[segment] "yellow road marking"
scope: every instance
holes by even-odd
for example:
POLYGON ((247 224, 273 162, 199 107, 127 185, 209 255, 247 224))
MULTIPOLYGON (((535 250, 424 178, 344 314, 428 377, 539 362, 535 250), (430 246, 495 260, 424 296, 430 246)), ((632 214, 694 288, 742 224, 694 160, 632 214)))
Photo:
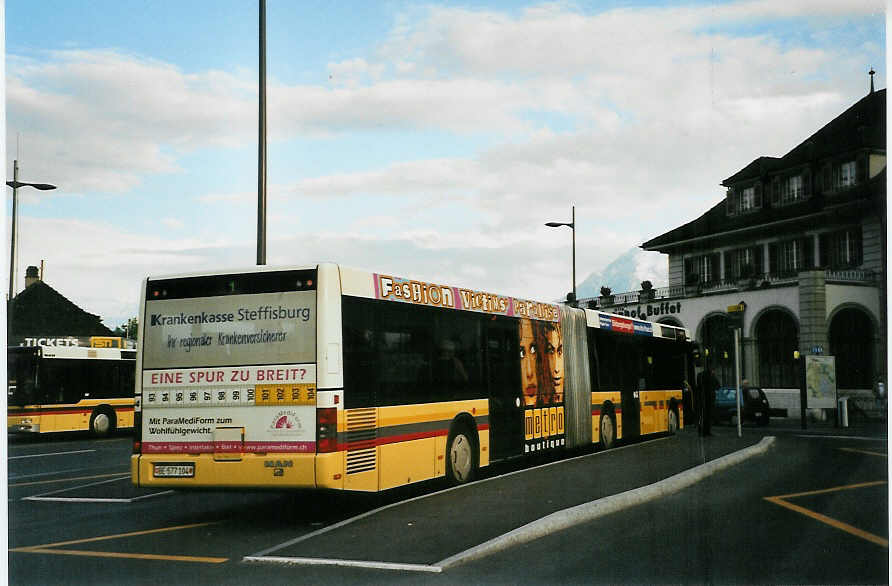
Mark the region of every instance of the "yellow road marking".
POLYGON ((876 452, 867 450, 863 450, 851 448, 838 448, 842 451, 852 452, 878 456, 883 457, 888 457, 888 453, 876 452))
POLYGON ((207 563, 225 563, 229 558, 186 556, 181 556, 129 553, 125 553, 94 551, 71 550, 55 549, 33 548, 18 548, 10 551, 28 553, 36 553, 95 557, 120 558, 172 561, 207 563))
POLYGON ((889 544, 888 540, 838 520, 789 502, 784 499, 830 493, 845 490, 869 487, 887 484, 887 480, 854 484, 826 489, 769 497, 762 497, 767 501, 799 513, 843 531, 888 549, 889 544))
POLYGON ((127 472, 125 473, 119 473, 78 477, 64 478, 52 480, 37 481, 13 484, 10 484, 9 487, 19 487, 37 485, 55 483, 70 481, 74 481, 94 479, 112 477, 116 476, 125 477, 131 474, 127 472))
POLYGON ((174 531, 212 525, 220 522, 206 522, 125 533, 52 543, 48 544, 10 549, 10 552, 57 554, 62 555, 79 555, 86 556, 143 559, 213 563, 221 563, 229 560, 227 558, 191 556, 179 556, 131 553, 74 550, 54 549, 62 546, 93 542, 174 531))
POLYGON ((812 491, 781 495, 774 497, 766 497, 769 498, 777 498, 784 499, 830 493, 845 490, 870 487, 887 484, 887 481, 874 481, 870 482, 860 483, 812 491))

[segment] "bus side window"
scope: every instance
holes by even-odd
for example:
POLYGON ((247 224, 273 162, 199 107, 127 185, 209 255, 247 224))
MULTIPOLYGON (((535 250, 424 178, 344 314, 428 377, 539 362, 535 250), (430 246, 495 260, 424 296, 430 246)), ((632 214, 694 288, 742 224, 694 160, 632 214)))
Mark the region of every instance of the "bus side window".
POLYGON ((587 337, 590 367, 589 376, 590 374, 591 389, 594 391, 601 391, 600 382, 601 378, 600 373, 600 368, 599 357, 594 328, 588 328, 586 333, 587 337))
POLYGON ((343 320, 344 366, 345 408, 371 407, 375 405, 379 380, 376 355, 375 309, 372 301, 350 297, 344 297, 342 302, 343 320))

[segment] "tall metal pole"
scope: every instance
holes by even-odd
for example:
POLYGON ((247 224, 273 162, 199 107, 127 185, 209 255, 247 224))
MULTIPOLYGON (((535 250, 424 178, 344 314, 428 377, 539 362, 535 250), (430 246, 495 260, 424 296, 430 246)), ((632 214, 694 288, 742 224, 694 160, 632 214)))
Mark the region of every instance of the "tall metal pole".
POLYGON ((741 420, 741 403, 740 364, 740 354, 739 350, 740 344, 740 334, 741 330, 738 328, 734 328, 735 357, 736 394, 737 424, 738 437, 742 437, 741 420))
MULTIPOLYGON (((12 300, 14 293, 15 261, 16 236, 17 204, 17 187, 13 186, 13 193, 12 215, 11 228, 10 264, 9 283, 9 287, 8 300, 12 300)), ((18 185, 18 165, 17 160, 14 160, 14 175, 13 179, 14 185, 18 185)))
POLYGON ((259 110, 258 131, 259 135, 258 142, 258 200, 257 223, 257 265, 266 265, 266 235, 267 197, 266 126, 266 36, 265 27, 266 19, 265 0, 259 0, 259 110))
POLYGON ((576 301, 576 273, 575 250, 575 204, 572 208, 572 274, 573 286, 572 286, 574 301, 576 301))

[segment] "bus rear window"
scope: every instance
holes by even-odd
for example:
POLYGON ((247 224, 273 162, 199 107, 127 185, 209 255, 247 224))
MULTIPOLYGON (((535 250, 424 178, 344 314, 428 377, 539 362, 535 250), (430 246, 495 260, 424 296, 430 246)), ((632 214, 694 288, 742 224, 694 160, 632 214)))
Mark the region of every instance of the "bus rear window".
POLYGON ((155 280, 150 280, 147 285, 146 300, 181 299, 234 295, 316 290, 316 269, 300 270, 202 276, 155 280))

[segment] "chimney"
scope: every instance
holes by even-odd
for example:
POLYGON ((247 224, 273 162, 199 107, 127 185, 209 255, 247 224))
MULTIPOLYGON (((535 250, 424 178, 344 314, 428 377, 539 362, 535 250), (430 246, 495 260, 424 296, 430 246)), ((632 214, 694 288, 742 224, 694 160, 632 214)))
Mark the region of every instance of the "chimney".
POLYGON ((25 283, 25 288, 29 287, 40 280, 39 272, 37 266, 30 266, 26 268, 25 283))

